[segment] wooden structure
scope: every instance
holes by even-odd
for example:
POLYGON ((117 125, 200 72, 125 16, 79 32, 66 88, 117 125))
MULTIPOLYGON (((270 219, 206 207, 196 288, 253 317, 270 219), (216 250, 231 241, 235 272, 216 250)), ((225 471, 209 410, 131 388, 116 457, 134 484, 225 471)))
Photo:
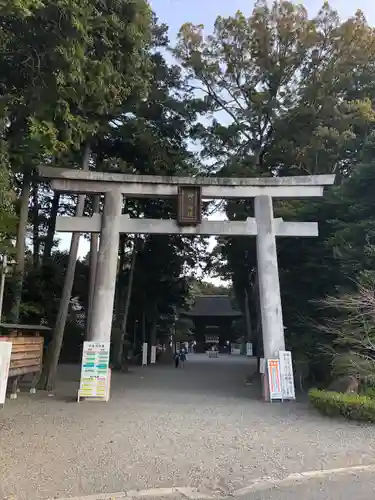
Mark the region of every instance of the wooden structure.
POLYGON ((36 325, 20 325, 0 323, 0 341, 12 342, 12 349, 9 373, 9 378, 12 382, 11 399, 17 399, 18 384, 19 380, 24 376, 29 374, 33 375, 31 386, 30 393, 36 393, 36 385, 39 379, 42 368, 43 356, 44 339, 41 335, 42 332, 51 331, 48 327, 36 325))
POLYGON ((202 208, 201 187, 188 185, 186 186, 183 185, 178 187, 178 202, 177 221, 180 226, 196 226, 202 222, 202 208))
POLYGON ((234 320, 242 317, 242 313, 234 309, 232 303, 231 298, 227 295, 212 295, 208 296, 197 296, 193 307, 188 311, 180 311, 181 317, 189 318, 194 324, 194 337, 197 343, 197 352, 206 352, 214 343, 218 348, 218 350, 223 350, 226 345, 227 341, 234 341, 236 336, 232 326, 234 320))

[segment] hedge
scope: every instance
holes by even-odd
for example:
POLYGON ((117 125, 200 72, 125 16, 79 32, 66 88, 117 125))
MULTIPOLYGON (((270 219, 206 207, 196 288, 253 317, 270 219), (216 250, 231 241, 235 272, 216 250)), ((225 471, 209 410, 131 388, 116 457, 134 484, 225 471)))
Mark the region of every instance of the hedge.
POLYGON ((321 413, 331 417, 339 416, 343 416, 348 419, 375 423, 375 399, 365 395, 350 394, 346 394, 334 392, 315 389, 309 390, 309 399, 313 406, 318 409, 321 413))

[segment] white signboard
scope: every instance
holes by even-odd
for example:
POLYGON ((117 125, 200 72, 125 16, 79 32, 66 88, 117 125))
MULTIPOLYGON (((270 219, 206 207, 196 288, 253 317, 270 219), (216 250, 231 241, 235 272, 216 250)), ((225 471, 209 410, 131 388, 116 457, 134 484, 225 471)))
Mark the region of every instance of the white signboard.
POLYGON ((253 346, 251 342, 247 342, 246 345, 246 355, 250 357, 254 356, 253 355, 253 346))
POLYGON ((268 375, 269 388, 270 396, 270 400, 278 400, 276 399, 282 400, 283 398, 281 382, 280 369, 280 359, 267 359, 268 375))
POLYGON ((155 364, 156 362, 156 346, 151 346, 151 358, 150 360, 151 364, 155 364))
POLYGON ((100 400, 108 401, 110 388, 110 371, 109 366, 110 346, 110 342, 84 342, 83 351, 81 373, 80 387, 78 396, 78 400, 81 398, 92 398, 100 400))
POLYGON ((279 351, 280 365, 280 373, 282 389, 282 393, 283 399, 291 400, 295 400, 295 393, 294 378, 292 360, 292 356, 290 351, 279 351))
POLYGON ((266 373, 265 358, 260 358, 259 370, 260 374, 264 374, 266 373))
POLYGON ((217 335, 205 335, 205 342, 208 343, 219 343, 219 336, 217 335))
POLYGON ((148 351, 148 343, 143 343, 142 352, 142 366, 143 366, 147 365, 148 351))
POLYGON ((11 354, 12 348, 12 343, 10 342, 0 341, 0 405, 5 404, 7 384, 9 371, 11 354))

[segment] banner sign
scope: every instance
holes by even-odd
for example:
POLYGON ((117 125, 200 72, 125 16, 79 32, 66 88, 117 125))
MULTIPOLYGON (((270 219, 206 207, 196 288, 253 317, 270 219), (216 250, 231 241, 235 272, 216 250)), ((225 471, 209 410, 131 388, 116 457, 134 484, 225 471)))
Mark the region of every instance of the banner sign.
POLYGON ((253 346, 251 342, 247 342, 246 345, 246 354, 248 357, 252 357, 253 355, 253 346))
POLYGON ((143 343, 142 352, 142 366, 144 366, 148 364, 147 362, 148 354, 148 343, 143 343))
POLYGON ((7 386, 9 371, 10 363, 12 348, 12 342, 6 342, 0 341, 0 405, 3 405, 5 403, 7 386))
POLYGON ((150 360, 151 364, 155 364, 156 362, 156 346, 151 346, 151 358, 150 360))
POLYGON ((260 374, 264 374, 266 373, 265 358, 260 358, 259 369, 260 374))
POLYGON ((280 372, 280 359, 270 359, 267 361, 268 369, 268 376, 270 396, 270 401, 278 399, 281 400, 283 399, 280 372))
POLYGON ((84 342, 83 351, 81 373, 80 387, 78 395, 78 401, 83 398, 109 401, 110 386, 110 371, 109 366, 110 346, 110 342, 84 342))
POLYGON ((294 378, 292 360, 292 356, 290 351, 279 351, 280 365, 280 372, 282 391, 282 395, 283 399, 290 400, 295 400, 295 393, 294 378))

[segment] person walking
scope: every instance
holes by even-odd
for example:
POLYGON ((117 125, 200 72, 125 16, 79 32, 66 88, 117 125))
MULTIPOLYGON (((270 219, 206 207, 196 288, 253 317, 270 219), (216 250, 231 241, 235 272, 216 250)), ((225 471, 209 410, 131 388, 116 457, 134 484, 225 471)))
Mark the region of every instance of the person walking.
POLYGON ((180 355, 179 351, 176 351, 175 355, 174 353, 174 358, 175 368, 178 368, 179 366, 180 359, 180 355))
POLYGON ((184 349, 182 349, 182 350, 179 357, 181 359, 179 359, 182 369, 184 366, 184 364, 187 358, 186 353, 184 349))

